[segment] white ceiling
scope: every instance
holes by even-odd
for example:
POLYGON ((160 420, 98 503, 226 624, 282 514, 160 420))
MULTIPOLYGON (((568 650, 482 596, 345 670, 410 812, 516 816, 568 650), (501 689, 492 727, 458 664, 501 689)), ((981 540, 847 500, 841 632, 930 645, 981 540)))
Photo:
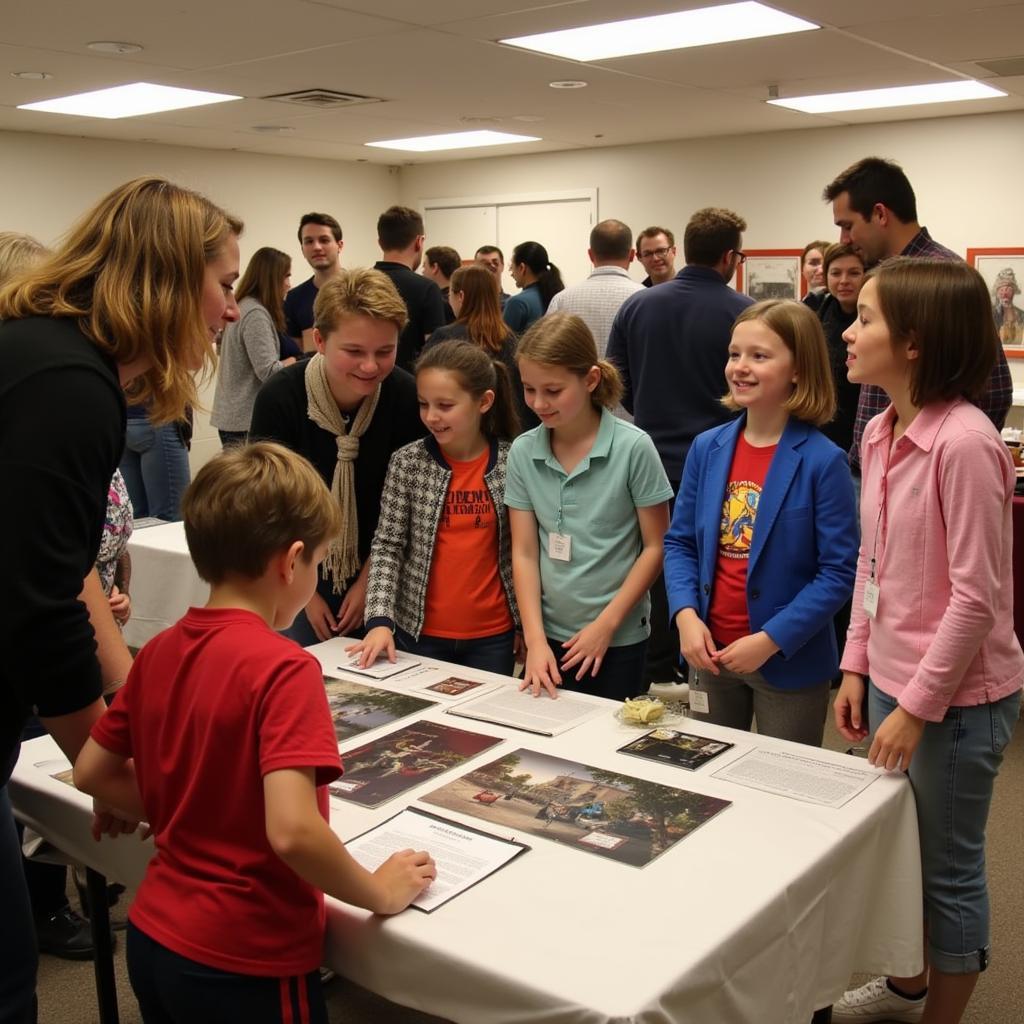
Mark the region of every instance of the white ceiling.
POLYGON ((717 0, 635 0, 628 9, 618 0, 151 0, 36 0, 7 7, 0 22, 0 129, 37 132, 395 164, 638 143, 683 138, 1024 109, 1024 75, 997 78, 976 62, 1024 56, 1024 4, 984 0, 785 0, 772 6, 823 25, 820 31, 585 64, 502 47, 499 38, 710 5, 717 0), (783 96, 948 80, 960 77, 984 77, 1010 94, 1004 99, 823 116, 786 111, 764 104, 770 84, 783 96), (18 104, 140 80, 238 94, 242 101, 115 121, 16 110, 18 104), (369 141, 482 127, 543 137, 539 143, 437 154, 410 154, 363 147, 369 141), (320 110, 261 98, 311 87, 379 97, 383 102, 320 110), (145 47, 131 56, 103 56, 86 49, 96 40, 127 41, 145 47), (560 92, 547 84, 558 79, 585 79, 586 89, 560 92), (44 71, 54 76, 44 82, 14 79, 13 72, 44 71), (287 129, 260 133, 257 125, 287 129))

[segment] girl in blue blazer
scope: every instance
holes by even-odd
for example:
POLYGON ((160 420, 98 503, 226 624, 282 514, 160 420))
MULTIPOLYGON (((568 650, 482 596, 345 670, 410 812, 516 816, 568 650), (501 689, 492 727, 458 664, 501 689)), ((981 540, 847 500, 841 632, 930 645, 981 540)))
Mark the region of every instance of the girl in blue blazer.
POLYGON ((690 712, 716 724, 748 730, 756 715, 758 733, 817 745, 821 743, 831 680, 839 667, 832 618, 852 594, 859 544, 855 497, 846 455, 816 429, 835 415, 835 395, 826 344, 818 318, 805 306, 794 301, 768 300, 745 309, 734 325, 726 367, 726 406, 742 413, 736 420, 698 435, 689 452, 671 526, 665 541, 665 575, 670 611, 678 626, 682 655, 692 668, 690 712))

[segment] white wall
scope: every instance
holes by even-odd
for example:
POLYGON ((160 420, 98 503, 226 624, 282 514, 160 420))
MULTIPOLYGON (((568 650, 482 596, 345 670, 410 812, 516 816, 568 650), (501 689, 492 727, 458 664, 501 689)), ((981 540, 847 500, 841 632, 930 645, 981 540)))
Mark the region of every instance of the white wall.
MULTIPOLYGON (((341 222, 345 238, 343 265, 370 265, 379 258, 375 220, 381 211, 398 201, 398 178, 384 166, 213 150, 24 133, 0 133, 0 229, 29 232, 50 245, 97 199, 119 183, 141 175, 158 174, 200 191, 245 221, 246 228, 240 243, 243 269, 251 253, 261 246, 273 246, 292 254, 295 283, 310 275, 297 240, 298 220, 309 209, 332 214, 341 222)), ((207 412, 212 401, 212 383, 203 394, 204 410, 198 410, 191 459, 193 474, 220 446, 215 430, 209 424, 207 412)))

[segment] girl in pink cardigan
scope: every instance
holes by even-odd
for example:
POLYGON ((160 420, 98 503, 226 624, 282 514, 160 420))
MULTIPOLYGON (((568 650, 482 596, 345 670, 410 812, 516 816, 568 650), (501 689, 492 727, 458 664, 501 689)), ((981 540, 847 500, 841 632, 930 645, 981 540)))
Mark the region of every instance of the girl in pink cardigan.
POLYGON ((995 778, 1020 711, 1024 656, 1013 631, 1011 506, 1015 477, 1012 461, 992 422, 967 399, 981 392, 995 364, 999 344, 990 315, 987 291, 980 274, 965 264, 903 259, 888 262, 869 276, 858 300, 858 318, 845 334, 849 380, 883 387, 893 404, 868 424, 862 442, 862 538, 851 623, 842 664, 843 681, 835 702, 835 724, 844 737, 857 743, 871 732, 869 759, 873 765, 907 772, 917 799, 925 902, 926 968, 914 977, 876 979, 846 995, 833 1011, 834 1022, 904 1021, 959 1022, 989 955, 989 916, 984 849, 985 827, 995 778))

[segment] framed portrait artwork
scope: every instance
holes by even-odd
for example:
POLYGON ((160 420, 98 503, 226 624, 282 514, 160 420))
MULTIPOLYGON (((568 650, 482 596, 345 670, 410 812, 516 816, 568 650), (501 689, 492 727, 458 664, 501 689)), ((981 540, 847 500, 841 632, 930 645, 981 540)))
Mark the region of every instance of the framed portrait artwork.
POLYGON ((1024 358, 1024 302, 1021 297, 1024 286, 1024 247, 1005 247, 1001 248, 967 248, 967 262, 979 271, 989 290, 995 324, 1006 354, 1010 358, 1024 358))
POLYGON ((738 266, 735 277, 735 289, 758 301, 773 298, 790 299, 802 299, 806 292, 806 282, 801 271, 802 249, 745 249, 746 262, 738 266))

